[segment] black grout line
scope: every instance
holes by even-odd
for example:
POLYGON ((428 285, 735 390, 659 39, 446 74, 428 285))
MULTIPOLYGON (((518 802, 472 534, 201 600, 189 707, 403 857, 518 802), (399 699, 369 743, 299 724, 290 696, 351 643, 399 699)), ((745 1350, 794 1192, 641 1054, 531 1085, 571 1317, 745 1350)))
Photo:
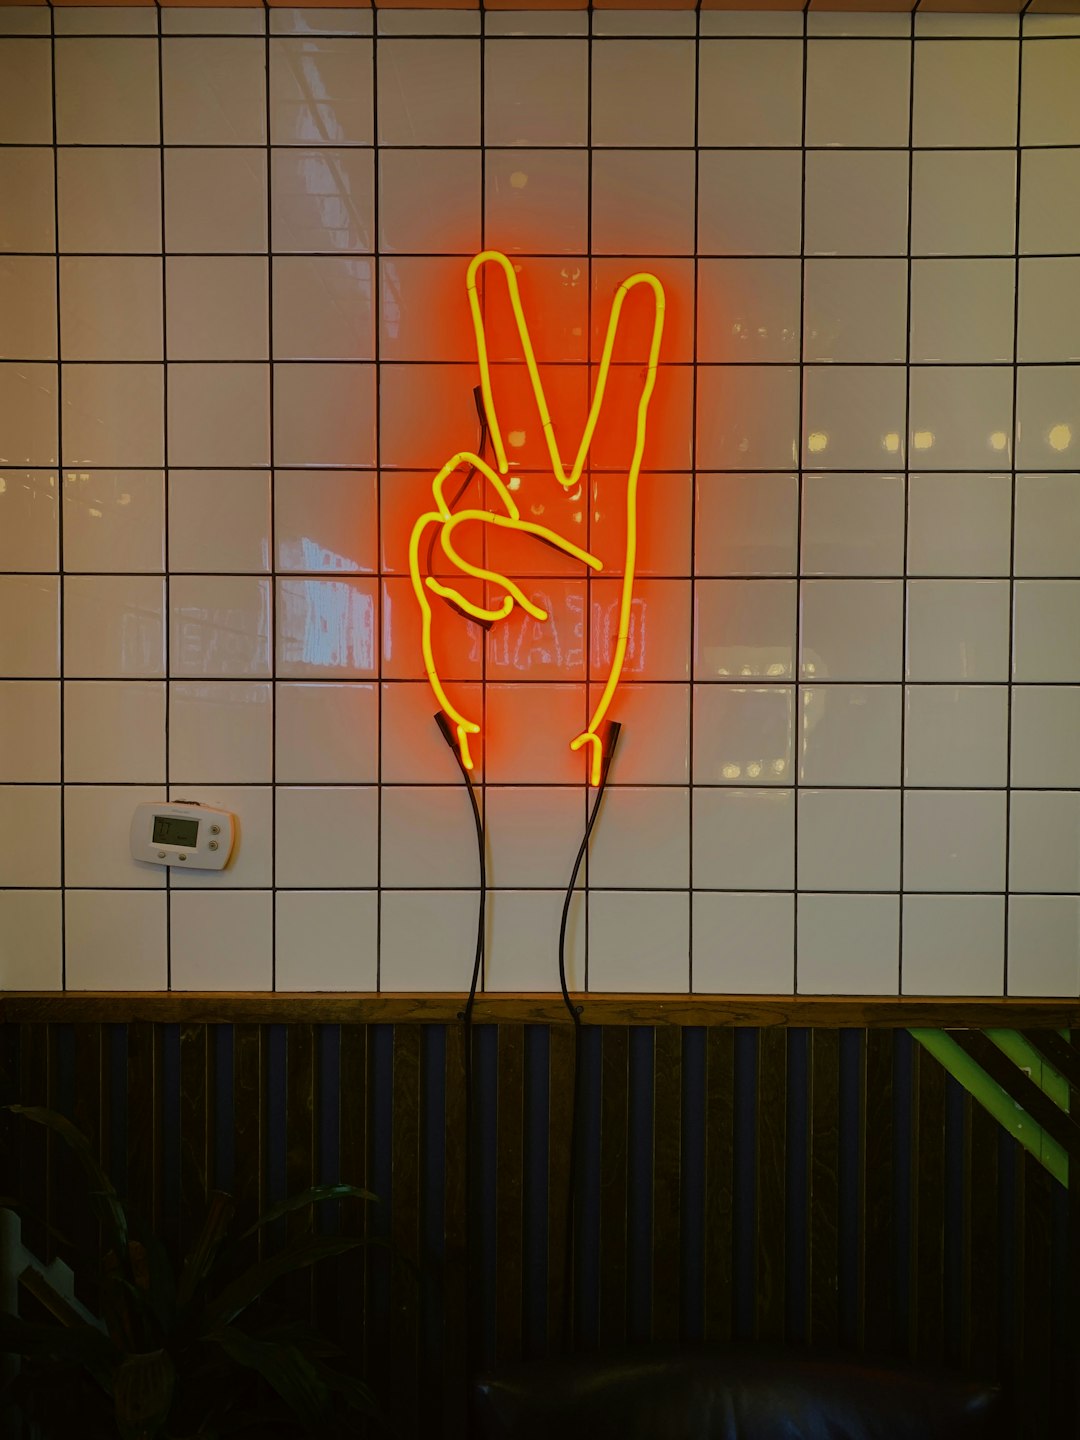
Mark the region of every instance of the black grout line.
MULTIPOLYGON (((62 304, 60 271, 59 172, 57 149, 57 103, 55 29, 55 11, 50 4, 49 14, 50 34, 50 97, 53 168, 54 269, 55 339, 57 354, 61 352, 62 304)), ((56 366, 56 451, 58 463, 56 467, 57 543, 58 565, 63 567, 65 535, 64 529, 63 432, 63 368, 56 366)), ((65 710, 65 585, 58 583, 59 688, 59 774, 61 788, 66 781, 65 710)), ((62 787, 59 814, 59 877, 61 889, 61 989, 67 989, 67 911, 65 891, 67 834, 62 787)))
MULTIPOLYGON (((385 369, 411 368, 472 369, 475 363, 467 360, 418 359, 377 362, 371 359, 291 357, 183 359, 169 361, 104 359, 62 361, 67 368, 127 368, 154 369, 189 366, 269 366, 314 365, 320 367, 356 367, 371 368, 378 362, 385 369)), ((661 372, 733 369, 822 370, 872 369, 905 370, 904 361, 800 361, 795 357, 783 360, 695 361, 691 359, 664 362, 660 367, 661 372)), ((912 371, 931 370, 958 370, 1071 369, 1080 371, 1080 362, 1073 360, 1035 360, 1015 367, 1009 360, 973 361, 913 361, 909 367, 912 371)), ((582 374, 596 368, 583 361, 549 361, 540 357, 537 362, 549 370, 580 370, 582 374)), ((57 357, 5 357, 0 363, 23 365, 57 365, 57 357)), ((615 372, 640 370, 641 362, 611 362, 615 372)), ((492 370, 512 369, 517 361, 492 361, 492 370)), ((120 468, 75 461, 80 468, 120 468)), ((279 468, 316 468, 304 464, 284 463, 279 468)), ((267 468, 262 466, 222 466, 218 468, 267 468)), ((374 466, 348 466, 353 469, 378 468, 374 466)), ((403 467, 399 464, 393 468, 426 468, 422 466, 403 467)), ((175 466, 182 469, 211 467, 175 466)), ((1006 260, 1015 257, 991 257, 1006 260)), ((162 468, 153 465, 139 468, 162 468)))
MULTIPOLYGON (((275 583, 270 585, 269 611, 271 700, 270 704, 271 746, 270 826, 271 830, 270 857, 272 883, 275 888, 271 914, 271 990, 277 991, 277 939, 278 921, 276 895, 277 877, 277 738, 278 588, 275 583)), ((273 113, 271 75, 271 12, 268 0, 264 0, 262 37, 264 68, 266 174, 266 219, 268 247, 273 250, 273 206, 274 180, 271 149, 273 113)), ((268 451, 270 482, 268 528, 269 566, 276 573, 276 542, 275 433, 276 429, 275 382, 276 367, 272 362, 268 367, 268 451)), ((272 357, 275 352, 273 260, 267 266, 266 282, 268 351, 272 357)))
MULTIPOLYGON (((166 250, 166 190, 164 84, 164 55, 162 39, 162 11, 160 0, 155 2, 158 96, 159 151, 159 214, 161 251, 159 258, 161 279, 162 393, 163 512, 165 569, 164 574, 164 650, 166 675, 171 672, 171 606, 172 578, 170 562, 170 489, 169 383, 168 350, 169 311, 165 254, 166 250)), ((165 944, 166 966, 166 990, 172 990, 173 937, 172 932, 172 869, 166 865, 164 874, 166 935, 165 944)), ((164 685, 164 784, 166 797, 170 797, 171 686, 164 685)))
MULTIPOLYGON (((594 226, 593 196, 594 192, 594 46, 595 34, 593 0, 588 0, 586 42, 586 130, 587 146, 586 171, 586 261, 587 277, 586 304, 586 343, 590 362, 593 357, 593 248, 594 226)), ((587 994, 590 988, 590 901, 592 841, 586 847, 579 879, 583 911, 583 944, 581 990, 587 994)), ((585 608, 583 623, 585 664, 584 707, 585 725, 591 712, 592 680, 592 579, 587 570, 584 578, 585 608)), ((595 476, 591 453, 583 477, 587 543, 592 543, 592 495, 595 476)), ((589 811, 589 786, 583 786, 582 825, 587 826, 589 811)), ((568 931, 571 945, 576 929, 573 920, 573 911, 576 906, 576 895, 572 903, 568 931)))
MULTIPOLYGON (((793 676, 798 676, 801 667, 802 637, 803 568, 802 548, 805 475, 805 458, 803 444, 805 429, 806 351, 806 230, 807 208, 807 156, 806 143, 808 116, 809 24, 810 0, 805 0, 802 10, 800 123, 799 311, 798 344, 799 381, 796 438, 796 528, 794 561, 796 578, 795 630, 792 659, 793 676)), ((799 993, 799 901, 798 897, 800 792, 802 741, 800 694, 796 689, 791 764, 793 787, 793 846, 792 992, 799 993)))
MULTIPOLYGON (((696 593, 697 557, 697 493, 698 399, 699 390, 698 377, 695 369, 691 401, 691 470, 695 473, 694 492, 691 496, 689 562, 692 589, 690 654, 692 659, 697 650, 697 616, 693 599, 696 593)), ((697 254, 700 244, 700 164, 695 163, 693 181, 693 216, 695 256, 693 263, 692 320, 692 352, 696 366, 699 357, 700 285, 700 261, 697 254)), ((695 153, 699 150, 701 98, 701 0, 696 0, 695 11, 694 98, 694 143, 695 153)), ((694 882, 694 809, 692 792, 688 797, 688 878, 692 896, 694 882)), ((691 898, 688 917, 688 991, 694 994, 694 908, 691 898)), ((695 732, 693 694, 690 693, 688 708, 688 770, 692 776, 695 732)))
MULTIPOLYGON (((382 435, 381 348, 382 322, 382 287, 381 182, 382 148, 378 145, 379 125, 379 78, 378 55, 379 36, 373 13, 371 48, 371 118, 373 139, 375 143, 373 160, 371 248, 374 256, 372 271, 372 303, 374 372, 376 508, 376 560, 381 572, 383 561, 383 515, 381 439, 382 435)), ((382 861, 384 725, 385 721, 383 661, 384 647, 384 587, 381 574, 376 588, 375 619, 377 630, 376 726, 377 730, 376 776, 376 886, 375 991, 382 990, 383 887, 382 861)))

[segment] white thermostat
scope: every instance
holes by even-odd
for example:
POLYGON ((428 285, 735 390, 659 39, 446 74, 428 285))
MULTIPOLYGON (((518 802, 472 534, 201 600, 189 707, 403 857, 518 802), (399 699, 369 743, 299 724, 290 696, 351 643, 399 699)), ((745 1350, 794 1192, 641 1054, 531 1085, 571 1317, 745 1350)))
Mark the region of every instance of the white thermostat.
POLYGON ((133 815, 130 832, 131 853, 134 859, 145 863, 180 866, 187 869, 219 870, 225 867, 232 852, 236 830, 234 814, 194 801, 177 800, 168 802, 147 802, 139 805, 133 815))

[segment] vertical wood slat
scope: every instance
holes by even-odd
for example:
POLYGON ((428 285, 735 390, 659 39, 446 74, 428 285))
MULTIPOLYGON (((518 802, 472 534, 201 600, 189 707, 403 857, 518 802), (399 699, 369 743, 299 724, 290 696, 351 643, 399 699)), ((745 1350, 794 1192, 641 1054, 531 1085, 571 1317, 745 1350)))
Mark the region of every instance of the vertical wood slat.
POLYGON ((155 1151, 158 1140, 155 1050, 155 1026, 149 1021, 130 1023, 127 1030, 127 1190, 133 1214, 151 1228, 155 1220, 155 1182, 160 1172, 155 1162, 155 1151))
MULTIPOLYGON (((262 1206, 264 1182, 264 1149, 262 1138, 265 1104, 263 1075, 264 1044, 261 1026, 245 1024, 234 1027, 233 1078, 234 1112, 233 1116, 236 1217, 236 1232, 241 1233, 256 1220, 262 1206)), ((249 1259, 254 1259, 259 1247, 259 1237, 253 1237, 245 1244, 249 1259)))
POLYGON ((680 1331, 681 1229, 681 1179, 680 1174, 682 1091, 682 1031, 679 1027, 660 1026, 654 1030, 654 1074, 653 1078, 652 1333, 655 1340, 676 1341, 680 1331))
POLYGON ((893 1349, 894 1303, 893 1210, 894 1140, 893 1095, 894 1037, 891 1031, 866 1030, 863 1066, 860 1185, 862 1209, 859 1266, 859 1307, 863 1344, 872 1353, 881 1354, 893 1349))
POLYGON ((203 1220, 212 1183, 214 1078, 212 1036, 206 1023, 182 1024, 180 1031, 180 1235, 182 1248, 186 1250, 197 1233, 203 1220))
POLYGON ((999 1344, 998 1205, 998 1124, 982 1106, 966 1094, 965 1099, 964 1179, 966 1223, 964 1227, 963 1258, 962 1356, 964 1363, 974 1374, 989 1375, 996 1373, 999 1344))
POLYGON ((944 1293, 945 1073, 940 1063, 921 1046, 915 1046, 913 1073, 913 1119, 911 1204, 912 1230, 910 1285, 911 1301, 909 1349, 914 1359, 937 1364, 942 1358, 944 1339, 944 1293))
POLYGON ((758 1058, 757 1147, 756 1190, 756 1269, 755 1328, 758 1339, 782 1340, 785 1329, 785 1257, 786 1241, 785 1186, 787 1064, 787 1029, 776 1027, 760 1030, 758 1058))
MULTIPOLYGON (((1074 1297, 1080 1293, 1080 1165, 1069 1163, 1068 1256, 1068 1293, 1074 1297)), ((1075 1433, 1080 1433, 1080 1366, 1073 1366, 1068 1389, 1068 1421, 1075 1433)), ((1068 1308, 1070 1331, 1067 1341, 1068 1352, 1074 1355, 1080 1353, 1080 1307, 1070 1303, 1068 1308)), ((1080 1061, 1080 1029, 1072 1029, 1068 1040, 1074 1052, 1074 1058, 1080 1061)), ((1070 1109, 1074 1117, 1080 1118, 1080 1097, 1075 1089, 1070 1091, 1070 1109)))
POLYGON ((1039 1161, 1025 1150, 1018 1154, 1017 1179, 1021 1219, 1018 1237, 1016 1274, 1018 1342, 1016 1360, 1021 1379, 1018 1398, 1025 1422, 1024 1435, 1043 1437, 1053 1434, 1056 1428, 1054 1416, 1050 1413, 1052 1390, 1051 1380, 1054 1355, 1051 1282, 1052 1233, 1050 1176, 1039 1161))
POLYGON ((444 1270, 443 1277, 443 1433, 447 1440, 460 1440, 464 1436, 468 1404, 467 1393, 468 1350, 468 1197, 467 1168, 469 1160, 466 1149, 465 1038, 460 1023, 446 1026, 444 1125, 445 1168, 443 1206, 444 1270))
POLYGON ((421 1033, 419 1024, 396 1025, 393 1040, 392 1180, 391 1244, 394 1250, 391 1269, 390 1374, 389 1394, 394 1398, 396 1422, 409 1434, 416 1428, 419 1382, 419 1319, 420 1219, 421 1215, 420 1180, 421 1033))
POLYGON ((807 1254, 808 1258, 808 1337, 812 1345, 830 1349, 837 1344, 839 1329, 838 1223, 839 1219, 839 1032, 834 1029, 817 1029, 810 1032, 810 1092, 808 1112, 809 1138, 807 1254))
MULTIPOLYGON (((343 1183, 368 1188, 369 1085, 368 1070, 368 1028, 363 1025, 341 1025, 340 1031, 339 1098, 339 1173, 343 1183)), ((356 1373, 367 1374, 364 1349, 365 1286, 366 1268, 363 1250, 357 1250, 341 1257, 337 1263, 339 1304, 338 1330, 351 1366, 356 1373)), ((364 1238, 368 1228, 367 1203, 343 1202, 340 1213, 341 1233, 346 1236, 364 1238)))
POLYGON ((602 1035, 600 1158, 599 1341, 601 1346, 616 1346, 625 1342, 627 1329, 628 1158, 629 1086, 629 1031, 627 1027, 605 1026, 602 1035))
MULTIPOLYGON (((316 1184, 316 1137, 315 1110, 317 1101, 316 1080, 315 1032, 313 1024, 294 1023, 286 1029, 285 1188, 287 1197, 308 1190, 316 1184)), ((290 1278, 288 1292, 307 1320, 311 1316, 314 1294, 314 1276, 310 1268, 290 1278)), ((288 1242, 296 1242, 316 1225, 318 1217, 309 1206, 289 1214, 286 1225, 286 1234, 288 1242)))
MULTIPOLYGON (((70 1148, 49 1131, 47 1142, 49 1171, 47 1216, 50 1227, 43 1258, 50 1261, 59 1253, 65 1253, 59 1238, 72 1239, 79 1216, 86 1204, 86 1189, 84 1177, 70 1148)), ((74 1118, 73 1106, 74 1096, 65 1094, 64 1075, 65 1026, 49 1025, 47 1029, 47 1103, 50 1109, 64 1114, 70 1119, 74 1118)))
POLYGON ((523 1216, 524 1079, 525 1026, 517 1024, 505 1024, 498 1027, 497 1117, 496 1163, 497 1177, 496 1224, 496 1339, 498 1363, 519 1359, 521 1354, 523 1313, 523 1216))
POLYGON ((569 1234, 568 1190, 570 1173, 572 1118, 575 1060, 573 1027, 553 1024, 549 1031, 548 1197, 548 1330, 551 1349, 555 1354, 570 1337, 565 1335, 566 1314, 573 1315, 573 1306, 566 1295, 566 1257, 571 1238, 569 1234))
MULTIPOLYGON (((49 1150, 46 1131, 38 1125, 22 1119, 18 1133, 21 1161, 21 1199, 24 1207, 22 1221, 24 1242, 38 1257, 46 1258, 48 1240, 47 1228, 49 1197, 49 1150)), ((23 1024, 20 1029, 19 1062, 19 1103, 30 1106, 46 1106, 48 1102, 48 1025, 23 1024)))
POLYGON ((733 1188, 732 1179, 734 1140, 734 1030, 724 1027, 708 1029, 706 1036, 706 1077, 704 1119, 705 1128, 704 1267, 704 1333, 706 1341, 725 1342, 730 1340, 733 1328, 733 1188))

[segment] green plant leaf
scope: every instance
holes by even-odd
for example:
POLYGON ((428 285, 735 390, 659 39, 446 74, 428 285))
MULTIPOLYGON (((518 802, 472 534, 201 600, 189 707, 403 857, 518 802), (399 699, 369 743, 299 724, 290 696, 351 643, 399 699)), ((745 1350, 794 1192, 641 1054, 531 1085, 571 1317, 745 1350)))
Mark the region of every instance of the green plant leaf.
POLYGON ((167 1351, 159 1350, 151 1352, 128 1355, 115 1372, 113 1389, 116 1419, 122 1440, 151 1440, 160 1434, 169 1416, 176 1380, 175 1368, 167 1351))
POLYGON ((310 1238, 284 1249, 274 1256, 253 1266, 231 1283, 208 1305, 204 1319, 202 1333, 206 1335, 228 1325, 281 1276, 312 1266, 322 1259, 345 1254, 361 1246, 364 1241, 330 1236, 310 1238))
POLYGON ((314 1422, 325 1423, 330 1411, 330 1391, 314 1366, 296 1345, 260 1341, 235 1328, 226 1326, 206 1337, 222 1348, 234 1362, 257 1372, 289 1406, 307 1428, 311 1429, 314 1422))
POLYGON ((235 1211, 235 1205, 231 1196, 222 1191, 214 1191, 211 1196, 203 1224, 184 1261, 177 1293, 177 1302, 182 1307, 188 1305, 198 1288, 208 1276, 235 1211))
POLYGON ((111 1391, 112 1376, 120 1358, 106 1335, 91 1325, 84 1323, 68 1326, 34 1323, 0 1313, 0 1351, 29 1358, 44 1357, 82 1365, 107 1391, 111 1391))
POLYGON ((240 1239, 247 1239, 261 1228, 299 1209, 322 1202, 350 1198, 377 1203, 378 1197, 370 1191, 343 1183, 315 1187, 287 1198, 263 1213, 243 1234, 240 1239))
POLYGON ((358 1377, 339 1372, 321 1364, 318 1368, 321 1377, 330 1390, 340 1396, 349 1409, 371 1417, 381 1417, 381 1410, 370 1388, 358 1377))

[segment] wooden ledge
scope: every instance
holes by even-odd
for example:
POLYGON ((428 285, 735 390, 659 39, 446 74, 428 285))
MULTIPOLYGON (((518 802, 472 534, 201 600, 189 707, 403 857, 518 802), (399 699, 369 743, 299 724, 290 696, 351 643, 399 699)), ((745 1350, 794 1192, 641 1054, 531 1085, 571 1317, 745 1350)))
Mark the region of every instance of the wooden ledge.
MULTIPOLYGON (((1080 999, 1010 999, 915 997, 795 997, 708 995, 585 994, 574 997, 585 1025, 636 1025, 859 1028, 1069 1028, 1080 1025, 1080 999)), ((334 1024, 456 1023, 462 1012, 465 997, 455 993, 380 993, 0 992, 0 1023, 128 1023, 135 1022, 223 1024, 329 1023, 334 1024)), ((474 1023, 570 1024, 569 1017, 558 994, 487 994, 476 997, 474 1023)))

